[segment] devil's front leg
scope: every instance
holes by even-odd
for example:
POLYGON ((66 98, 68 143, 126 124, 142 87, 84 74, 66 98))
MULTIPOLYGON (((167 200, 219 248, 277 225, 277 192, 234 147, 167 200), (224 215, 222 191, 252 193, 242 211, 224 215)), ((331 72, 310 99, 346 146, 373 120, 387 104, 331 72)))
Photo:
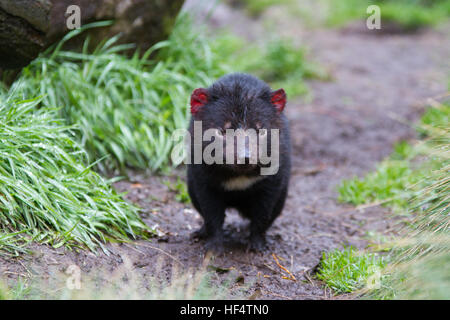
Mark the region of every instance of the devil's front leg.
POLYGON ((213 191, 206 188, 200 188, 196 190, 196 200, 197 204, 196 207, 203 219, 203 224, 201 228, 193 234, 194 236, 206 240, 205 248, 208 250, 212 250, 218 252, 223 252, 223 225, 225 217, 225 206, 223 200, 213 191))
POLYGON ((245 210, 247 216, 251 219, 250 228, 250 236, 248 250, 257 251, 263 251, 267 249, 266 234, 267 229, 272 225, 274 221, 281 213, 284 203, 286 195, 286 190, 284 189, 277 192, 266 194, 263 192, 258 195, 258 197, 249 203, 245 210))
POLYGON ((261 206, 254 206, 252 209, 252 216, 250 226, 250 235, 248 247, 248 250, 256 251, 258 252, 263 251, 267 249, 266 236, 266 231, 271 225, 273 221, 270 210, 261 206))

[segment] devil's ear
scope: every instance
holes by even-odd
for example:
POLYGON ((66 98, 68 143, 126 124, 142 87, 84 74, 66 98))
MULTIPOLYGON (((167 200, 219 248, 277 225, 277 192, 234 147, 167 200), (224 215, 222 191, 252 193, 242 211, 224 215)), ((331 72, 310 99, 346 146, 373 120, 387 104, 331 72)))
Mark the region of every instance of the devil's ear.
POLYGON ((279 89, 271 93, 271 102, 278 111, 279 112, 281 113, 283 110, 286 104, 286 94, 284 90, 285 89, 279 89))
POLYGON ((191 112, 192 114, 196 114, 200 109, 202 107, 208 102, 208 93, 206 89, 202 88, 199 88, 194 90, 191 96, 190 102, 191 108, 191 112))

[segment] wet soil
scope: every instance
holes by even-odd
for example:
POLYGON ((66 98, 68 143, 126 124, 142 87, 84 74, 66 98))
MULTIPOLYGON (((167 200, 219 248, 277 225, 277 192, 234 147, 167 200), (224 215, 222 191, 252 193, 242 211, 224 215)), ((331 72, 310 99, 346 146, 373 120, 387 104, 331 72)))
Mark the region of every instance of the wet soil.
MULTIPOLYGON (((243 297, 259 299, 324 299, 337 298, 313 277, 323 252, 346 245, 364 248, 369 242, 367 233, 391 234, 394 222, 388 209, 377 205, 356 208, 337 202, 337 187, 342 180, 356 175, 361 176, 374 169, 376 164, 389 155, 395 142, 414 138, 414 130, 410 124, 418 119, 428 99, 446 92, 445 62, 449 55, 449 40, 446 34, 437 30, 405 35, 397 34, 375 36, 355 26, 339 30, 319 30, 291 29, 290 35, 309 47, 311 57, 331 72, 332 81, 308 81, 313 98, 307 102, 300 98, 290 100, 286 109, 290 121, 293 149, 292 157, 293 167, 289 193, 283 213, 269 230, 267 236, 269 248, 265 253, 246 253, 247 222, 231 210, 227 215, 225 226, 225 255, 205 258, 204 243, 193 240, 190 234, 201 226, 201 217, 191 206, 176 202, 174 193, 162 182, 168 179, 174 181, 179 176, 184 180, 184 172, 181 168, 170 177, 144 176, 136 172, 129 180, 116 183, 115 188, 129 193, 125 197, 142 208, 142 217, 149 226, 157 225, 161 236, 149 241, 138 241, 127 244, 109 244, 110 255, 68 251, 64 248, 54 249, 44 245, 32 245, 35 254, 17 259, 0 258, 0 274, 14 279, 19 276, 48 278, 74 264, 80 267, 83 275, 100 271, 112 271, 122 266, 125 259, 130 262, 133 271, 145 276, 170 279, 173 270, 196 270, 207 264, 214 273, 214 282, 232 278, 231 291, 243 288, 243 297)), ((208 21, 212 27, 226 25, 238 13, 218 10, 208 21)), ((243 36, 256 37, 255 21, 246 22, 253 33, 243 36)))

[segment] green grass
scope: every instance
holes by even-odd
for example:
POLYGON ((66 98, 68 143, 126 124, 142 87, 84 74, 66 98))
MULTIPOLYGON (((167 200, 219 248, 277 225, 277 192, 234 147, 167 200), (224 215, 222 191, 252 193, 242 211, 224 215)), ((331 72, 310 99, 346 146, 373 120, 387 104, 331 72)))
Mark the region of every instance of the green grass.
MULTIPOLYGON (((174 129, 187 127, 188 114, 188 98, 194 88, 210 84, 214 78, 224 74, 219 56, 213 53, 207 39, 193 28, 190 20, 185 14, 178 18, 173 32, 168 40, 158 43, 141 57, 137 53, 130 59, 120 53, 131 47, 127 45, 114 45, 117 38, 113 38, 98 46, 94 52, 88 53, 88 40, 81 53, 65 51, 59 46, 42 55, 23 70, 20 79, 11 87, 22 97, 42 95, 41 106, 55 107, 59 108, 59 117, 65 119, 67 124, 77 124, 80 129, 76 137, 88 153, 90 161, 107 158, 97 163, 97 167, 101 172, 124 171, 125 167, 130 167, 153 171, 167 169, 170 165, 170 153, 173 143, 170 136, 174 129)), ((62 42, 74 36, 80 32, 71 32, 62 42)), ((84 28, 100 25, 96 24, 84 28)))
POLYGON ((387 244, 391 251, 389 257, 390 262, 383 272, 381 287, 375 290, 365 289, 367 297, 379 299, 450 299, 450 273, 447 267, 450 257, 450 139, 449 104, 443 103, 429 108, 424 114, 417 128, 426 140, 414 146, 403 143, 397 145, 392 156, 380 164, 376 171, 361 179, 357 178, 343 182, 339 188, 340 200, 358 205, 364 203, 381 201, 394 198, 387 204, 399 207, 405 216, 400 221, 404 224, 400 231, 400 236, 387 244))
POLYGON ((425 137, 433 134, 438 130, 445 129, 450 122, 450 105, 442 104, 438 104, 436 107, 428 108, 422 117, 421 125, 418 127, 418 131, 425 137))
POLYGON ((101 246, 108 240, 124 241, 144 234, 149 230, 138 216, 137 209, 123 200, 112 188, 110 183, 89 168, 87 156, 83 150, 73 139, 74 131, 57 118, 58 110, 45 107, 37 108, 42 99, 15 101, 10 97, 0 96, 0 230, 0 249, 8 254, 13 255, 23 252, 22 243, 33 240, 47 243, 55 247, 63 245, 83 245, 91 249, 101 246))
POLYGON ((429 154, 441 164, 439 169, 431 171, 423 180, 424 187, 411 200, 408 210, 412 215, 402 233, 403 237, 395 243, 391 267, 385 272, 389 275, 383 290, 379 290, 370 293, 375 297, 380 298, 415 299, 450 299, 450 271, 447 267, 450 260, 450 181, 449 175, 450 169, 450 132, 448 126, 440 135, 436 135, 428 142, 431 144, 429 154))
POLYGON ((352 179, 343 181, 338 189, 339 195, 338 201, 346 202, 358 205, 380 201, 385 201, 391 204, 405 205, 411 195, 412 189, 407 193, 408 187, 420 180, 420 175, 413 175, 408 161, 402 160, 393 160, 389 159, 382 162, 373 173, 370 173, 363 178, 356 177, 352 179))
MULTIPOLYGON (((324 23, 330 26, 340 26, 352 20, 365 20, 369 16, 366 12, 367 7, 374 4, 379 6, 381 10, 381 17, 382 29, 385 22, 394 22, 406 30, 414 30, 426 26, 432 26, 445 20, 450 17, 450 0, 444 0, 429 1, 417 0, 343 0, 339 1, 329 0, 319 0, 317 4, 320 4, 321 10, 325 13, 323 17, 318 17, 318 20, 323 20, 324 23)), ((315 16, 314 12, 306 12, 307 16, 315 16)))
MULTIPOLYGON (((442 144, 442 141, 437 141, 434 139, 424 144, 419 144, 414 147, 405 142, 400 142, 394 146, 394 151, 390 157, 379 164, 374 172, 372 172, 362 178, 355 177, 348 180, 344 180, 338 188, 339 196, 339 201, 359 205, 379 201, 385 201, 391 205, 397 205, 402 207, 406 207, 409 200, 423 185, 423 181, 425 177, 430 171, 440 167, 442 165, 441 161, 431 159, 423 165, 418 164, 414 162, 414 158, 418 156, 427 156, 430 152, 433 143, 442 144)), ((437 134, 447 127, 450 122, 450 105, 441 104, 437 106, 429 108, 422 117, 420 122, 417 126, 417 130, 424 136, 437 134)))
POLYGON ((447 267, 450 260, 450 235, 449 231, 450 221, 449 215, 450 193, 450 184, 448 175, 450 164, 448 156, 450 152, 447 145, 447 157, 445 166, 426 178, 430 185, 423 189, 413 201, 409 210, 414 214, 402 232, 403 237, 394 242, 394 249, 392 253, 392 263, 385 271, 386 276, 382 289, 368 292, 369 297, 381 299, 450 299, 450 273, 447 267))
POLYGON ((178 177, 176 182, 172 183, 168 180, 163 183, 170 189, 168 190, 170 190, 175 193, 175 200, 181 203, 182 203, 186 204, 191 202, 190 197, 187 190, 187 186, 185 182, 179 178, 178 177))
POLYGON ((341 250, 337 249, 333 251, 323 254, 316 277, 324 281, 327 287, 331 288, 338 294, 352 292, 362 288, 368 284, 376 286, 381 279, 377 279, 385 265, 385 260, 376 253, 363 253, 351 247, 341 250))
POLYGON ((405 141, 403 141, 396 143, 393 147, 393 152, 390 157, 391 160, 396 160, 400 161, 404 160, 408 160, 412 159, 415 155, 416 153, 412 145, 405 141))
POLYGON ((307 61, 305 55, 306 53, 304 48, 298 48, 293 45, 292 42, 286 39, 277 39, 268 42, 260 60, 249 59, 250 63, 246 69, 260 77, 269 83, 275 88, 282 87, 293 96, 301 95, 307 92, 306 86, 303 79, 317 79, 328 80, 328 75, 316 64, 307 61))
POLYGON ((3 300, 18 300, 23 299, 30 293, 31 289, 27 284, 27 282, 21 278, 19 278, 13 286, 9 286, 4 282, 0 280, 0 301, 3 300))
POLYGON ((273 89, 280 88, 284 88, 289 98, 304 95, 309 92, 304 80, 308 79, 318 79, 324 81, 330 80, 330 75, 321 67, 316 63, 309 60, 305 47, 294 46, 292 39, 284 38, 269 38, 260 44, 248 44, 241 38, 228 34, 223 34, 216 38, 213 44, 214 51, 221 52, 228 61, 227 66, 227 72, 245 72, 253 74, 267 82, 273 89))
POLYGON ((16 256, 23 254, 29 253, 29 250, 26 249, 26 245, 30 242, 29 239, 21 237, 26 230, 24 230, 17 232, 12 232, 8 233, 0 232, 0 254, 11 257, 16 256))
POLYGON ((243 6, 250 16, 254 17, 258 17, 259 16, 265 11, 272 7, 278 5, 282 4, 280 5, 292 4, 294 0, 245 0, 241 1, 233 0, 228 0, 226 1, 232 5, 236 5, 243 6))

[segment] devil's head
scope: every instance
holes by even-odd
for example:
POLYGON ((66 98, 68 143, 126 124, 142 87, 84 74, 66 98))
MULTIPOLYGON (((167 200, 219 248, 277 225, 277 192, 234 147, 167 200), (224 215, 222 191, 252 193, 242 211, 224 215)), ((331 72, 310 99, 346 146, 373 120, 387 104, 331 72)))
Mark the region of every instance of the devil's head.
MULTIPOLYGON (((192 122, 201 123, 201 130, 206 139, 203 143, 202 151, 213 141, 223 144, 223 160, 227 168, 236 171, 247 171, 261 165, 260 152, 260 144, 265 144, 270 157, 271 144, 273 140, 274 130, 279 130, 283 127, 282 122, 282 113, 286 103, 286 95, 283 89, 272 91, 269 86, 262 81, 252 76, 244 74, 231 74, 220 79, 208 89, 200 88, 194 90, 191 96, 191 106, 192 122), (229 163, 232 157, 234 163, 229 163)), ((215 149, 212 154, 215 156, 215 149)))

